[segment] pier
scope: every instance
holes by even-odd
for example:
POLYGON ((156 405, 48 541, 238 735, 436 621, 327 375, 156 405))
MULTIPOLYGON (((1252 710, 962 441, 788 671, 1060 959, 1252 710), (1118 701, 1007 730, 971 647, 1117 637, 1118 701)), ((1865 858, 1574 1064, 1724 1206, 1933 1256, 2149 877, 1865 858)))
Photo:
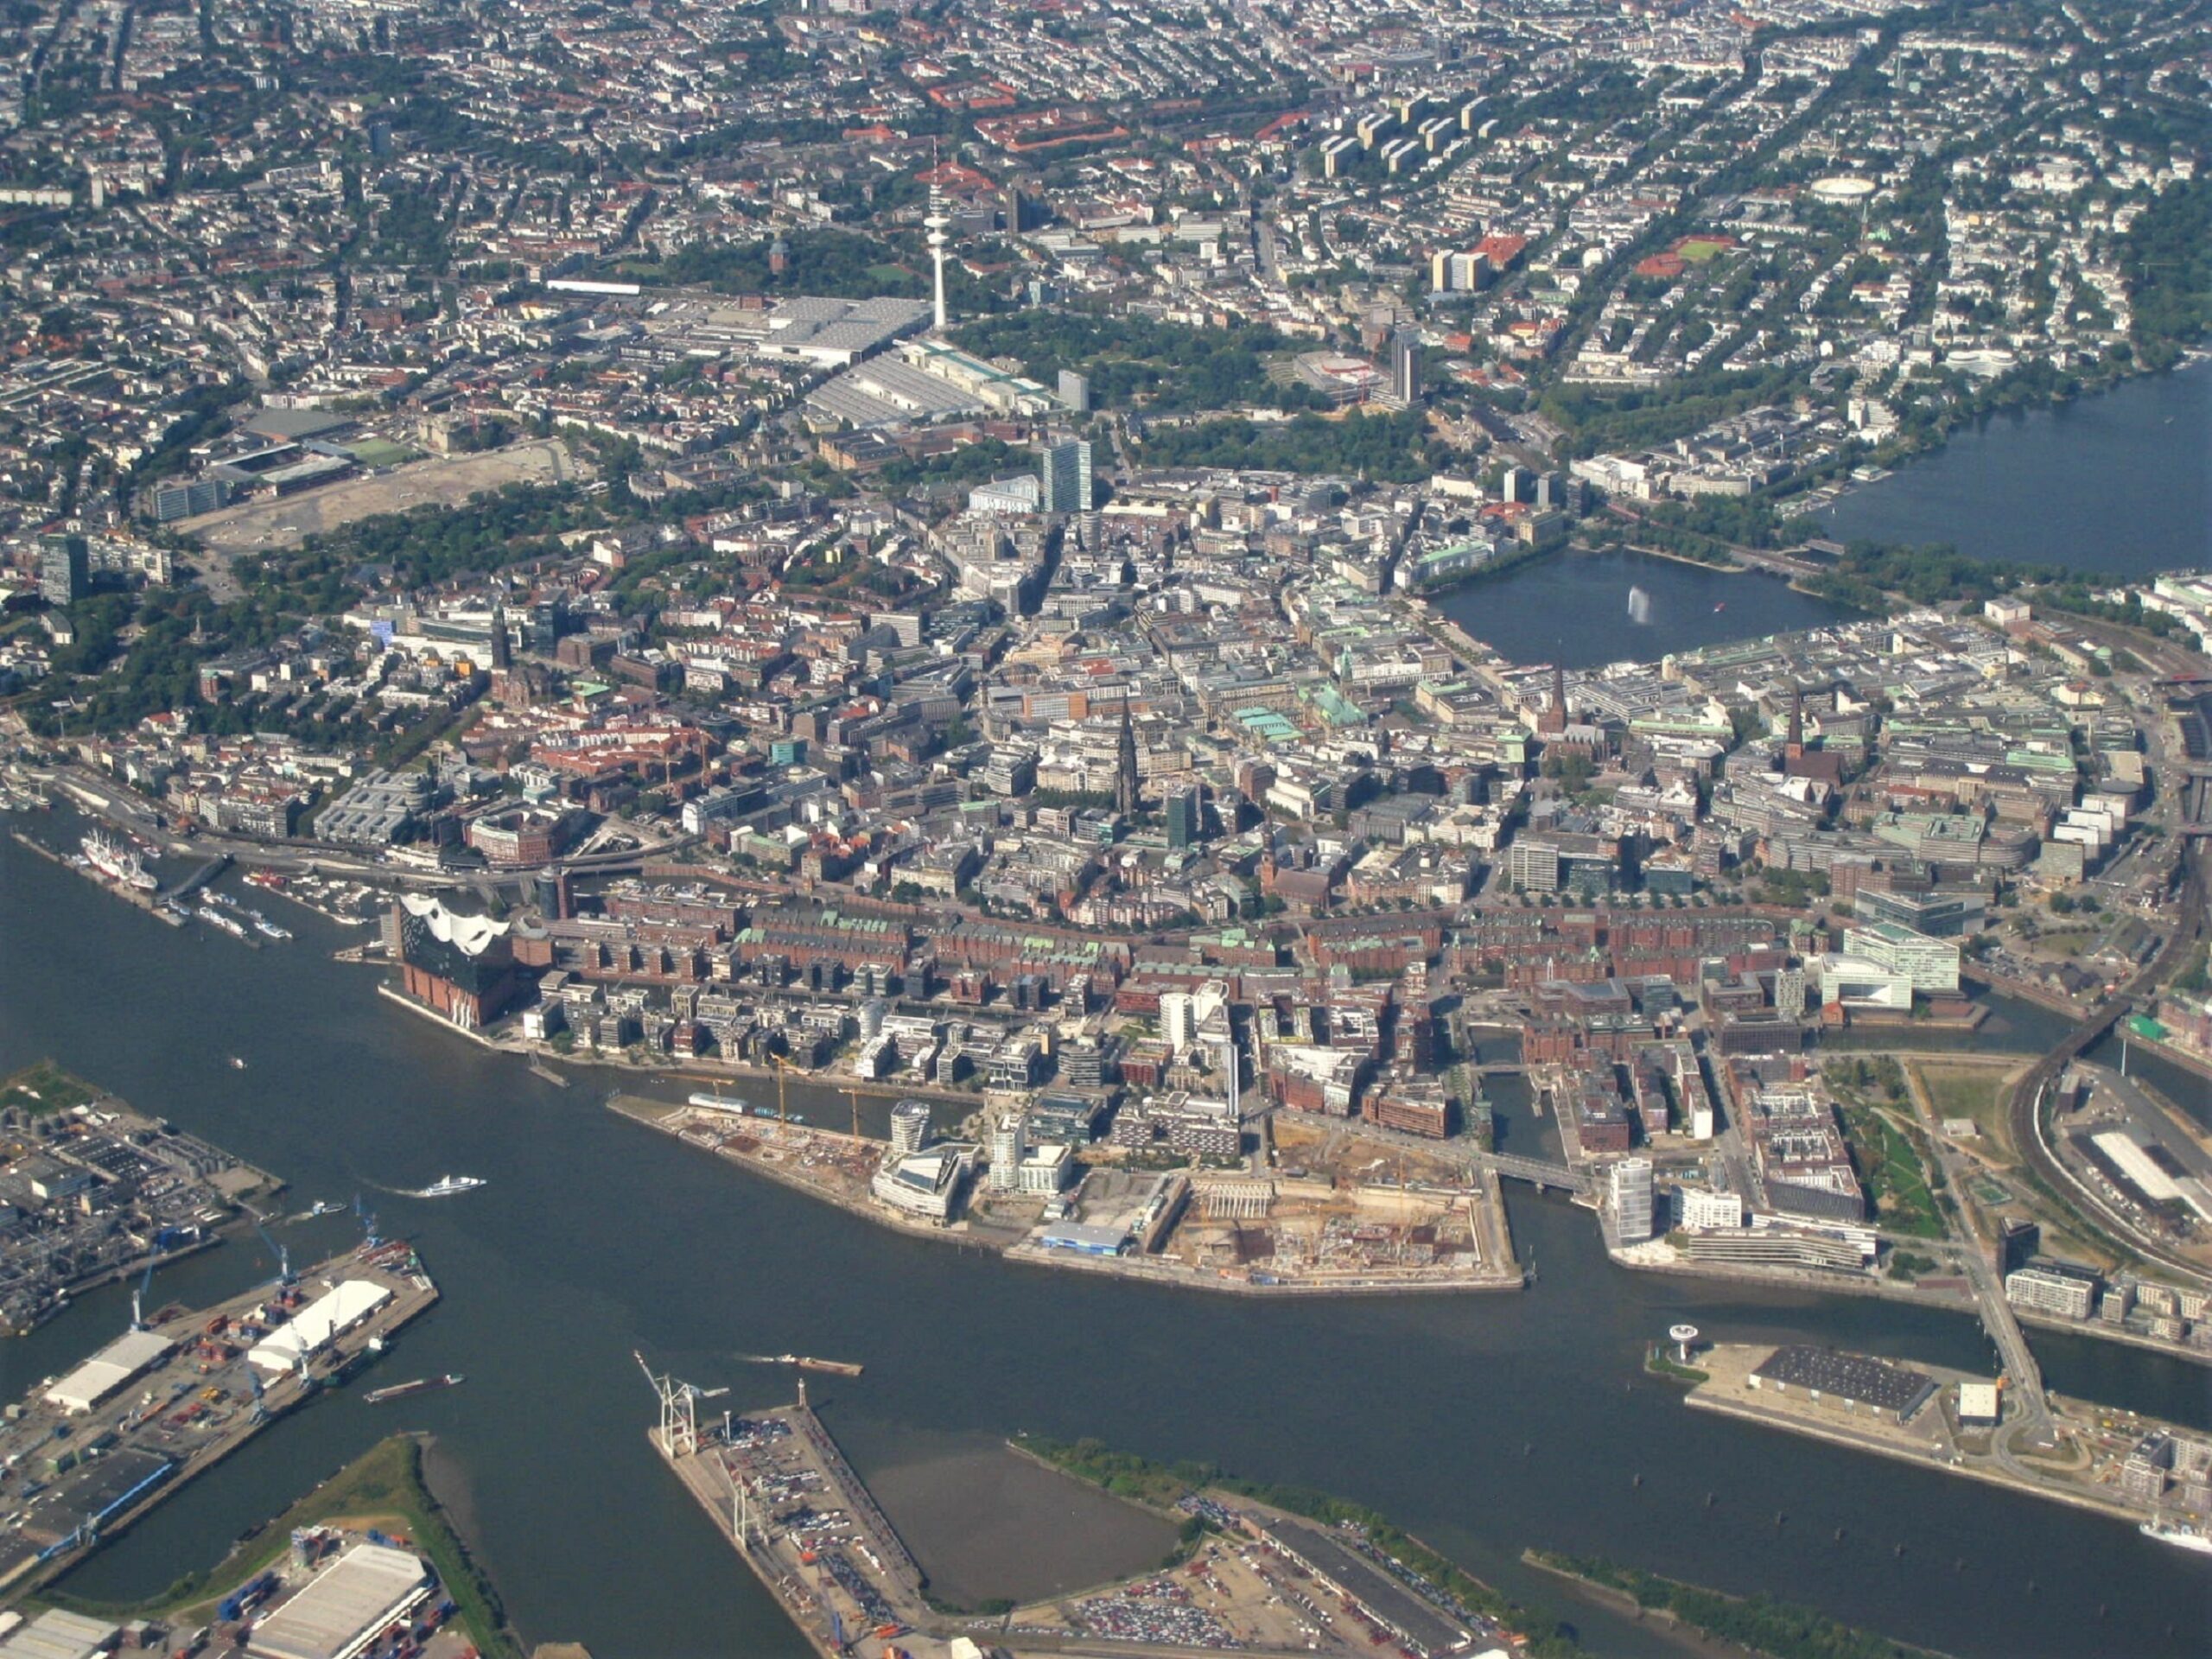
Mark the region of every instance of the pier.
POLYGON ((180 901, 187 899, 229 868, 233 861, 231 855, 225 851, 207 860, 169 892, 167 896, 180 901))
MULTIPOLYGON (((699 1405, 716 1395, 648 1370, 661 1399, 661 1421, 648 1435, 652 1443, 823 1659, 853 1654, 887 1655, 894 1643, 935 1622, 925 1596, 926 1577, 802 1395, 799 1402, 752 1417, 701 1422, 699 1405)), ((932 1654, 942 1650, 933 1640, 915 1647, 932 1654)))
POLYGON ((38 855, 85 877, 99 889, 122 899, 157 919, 175 927, 182 925, 184 918, 160 905, 153 893, 143 893, 108 879, 86 863, 72 858, 37 841, 18 830, 10 832, 16 842, 38 855))

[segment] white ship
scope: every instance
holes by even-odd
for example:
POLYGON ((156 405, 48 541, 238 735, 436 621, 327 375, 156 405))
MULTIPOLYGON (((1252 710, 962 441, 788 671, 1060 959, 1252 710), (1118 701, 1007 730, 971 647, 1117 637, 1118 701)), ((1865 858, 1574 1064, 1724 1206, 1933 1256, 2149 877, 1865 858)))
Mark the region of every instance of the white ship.
POLYGON ((275 940, 289 940, 293 936, 289 931, 270 921, 258 911, 247 911, 247 914, 254 928, 264 937, 275 940))
POLYGON ((425 1198, 451 1196, 480 1188, 487 1183, 482 1179, 471 1176, 447 1174, 432 1185, 418 1191, 410 1196, 425 1198))
POLYGON ((716 1092, 696 1092, 689 1096, 689 1104, 695 1108, 744 1115, 753 1109, 746 1100, 738 1096, 724 1096, 716 1092))
POLYGON ((84 837, 80 845, 94 869, 123 885, 147 893, 157 889, 158 879, 144 870, 140 855, 123 842, 97 830, 84 837))
POLYGON ((2144 1522, 2138 1529, 2142 1535, 2155 1541, 2200 1554, 2212 1554, 2212 1536, 2197 1529, 2177 1523, 2159 1521, 2144 1522))
POLYGON ((242 924, 222 910, 208 904, 201 904, 195 912, 200 919, 240 939, 246 938, 246 930, 242 924))

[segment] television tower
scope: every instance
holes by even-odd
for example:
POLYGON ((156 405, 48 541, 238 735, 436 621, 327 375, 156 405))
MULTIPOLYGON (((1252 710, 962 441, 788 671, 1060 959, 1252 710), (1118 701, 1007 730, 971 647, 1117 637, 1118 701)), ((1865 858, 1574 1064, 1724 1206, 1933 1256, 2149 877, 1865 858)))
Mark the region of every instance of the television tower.
POLYGON ((948 238, 945 232, 950 222, 945 208, 933 147, 933 162, 928 200, 928 213, 924 221, 934 267, 934 331, 942 334, 948 327, 944 278, 944 258, 948 238))

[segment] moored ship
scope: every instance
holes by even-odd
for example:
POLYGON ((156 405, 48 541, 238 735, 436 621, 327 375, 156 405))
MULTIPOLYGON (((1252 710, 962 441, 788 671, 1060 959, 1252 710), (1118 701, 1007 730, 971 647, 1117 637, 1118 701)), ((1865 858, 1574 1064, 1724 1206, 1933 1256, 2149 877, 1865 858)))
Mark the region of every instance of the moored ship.
POLYGON ((2152 1521, 2143 1523, 2138 1529, 2143 1535, 2158 1541, 2196 1553, 2212 1554, 2212 1535, 2195 1528, 2164 1521, 2152 1521))
POLYGON ((125 842, 97 830, 84 837, 80 845, 94 869, 120 884, 142 892, 154 892, 159 886, 157 879, 144 869, 140 855, 125 842))

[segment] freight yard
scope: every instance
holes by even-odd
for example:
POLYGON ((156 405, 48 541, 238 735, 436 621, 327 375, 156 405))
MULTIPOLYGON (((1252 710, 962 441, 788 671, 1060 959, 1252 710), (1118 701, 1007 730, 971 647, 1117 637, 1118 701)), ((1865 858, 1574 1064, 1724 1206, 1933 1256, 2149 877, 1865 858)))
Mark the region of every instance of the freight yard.
POLYGON ((59 1311, 70 1295, 204 1248, 248 1199, 275 1192, 282 1183, 199 1139, 141 1114, 54 1066, 41 1065, 0 1083, 0 1327, 19 1335, 59 1311))
POLYGON ((903 1231, 1001 1251, 1014 1260, 1237 1291, 1323 1294, 1427 1288, 1511 1289, 1522 1284, 1494 1182, 1443 1154, 1388 1143, 1354 1130, 1288 1132, 1271 1170, 1128 1167, 1104 1148, 1071 1163, 1068 1185, 1046 1193, 1003 1191, 976 1167, 977 1147, 925 1143, 903 1154, 882 1141, 714 1106, 679 1105, 617 1095, 610 1109, 802 1191, 903 1231))
POLYGON ((176 1488, 244 1444, 267 1424, 351 1372, 437 1299, 437 1290, 404 1243, 366 1247, 200 1313, 169 1311, 134 1325, 66 1376, 44 1381, 9 1410, 0 1431, 0 1585, 16 1591, 58 1573, 99 1537, 112 1535, 176 1488))

